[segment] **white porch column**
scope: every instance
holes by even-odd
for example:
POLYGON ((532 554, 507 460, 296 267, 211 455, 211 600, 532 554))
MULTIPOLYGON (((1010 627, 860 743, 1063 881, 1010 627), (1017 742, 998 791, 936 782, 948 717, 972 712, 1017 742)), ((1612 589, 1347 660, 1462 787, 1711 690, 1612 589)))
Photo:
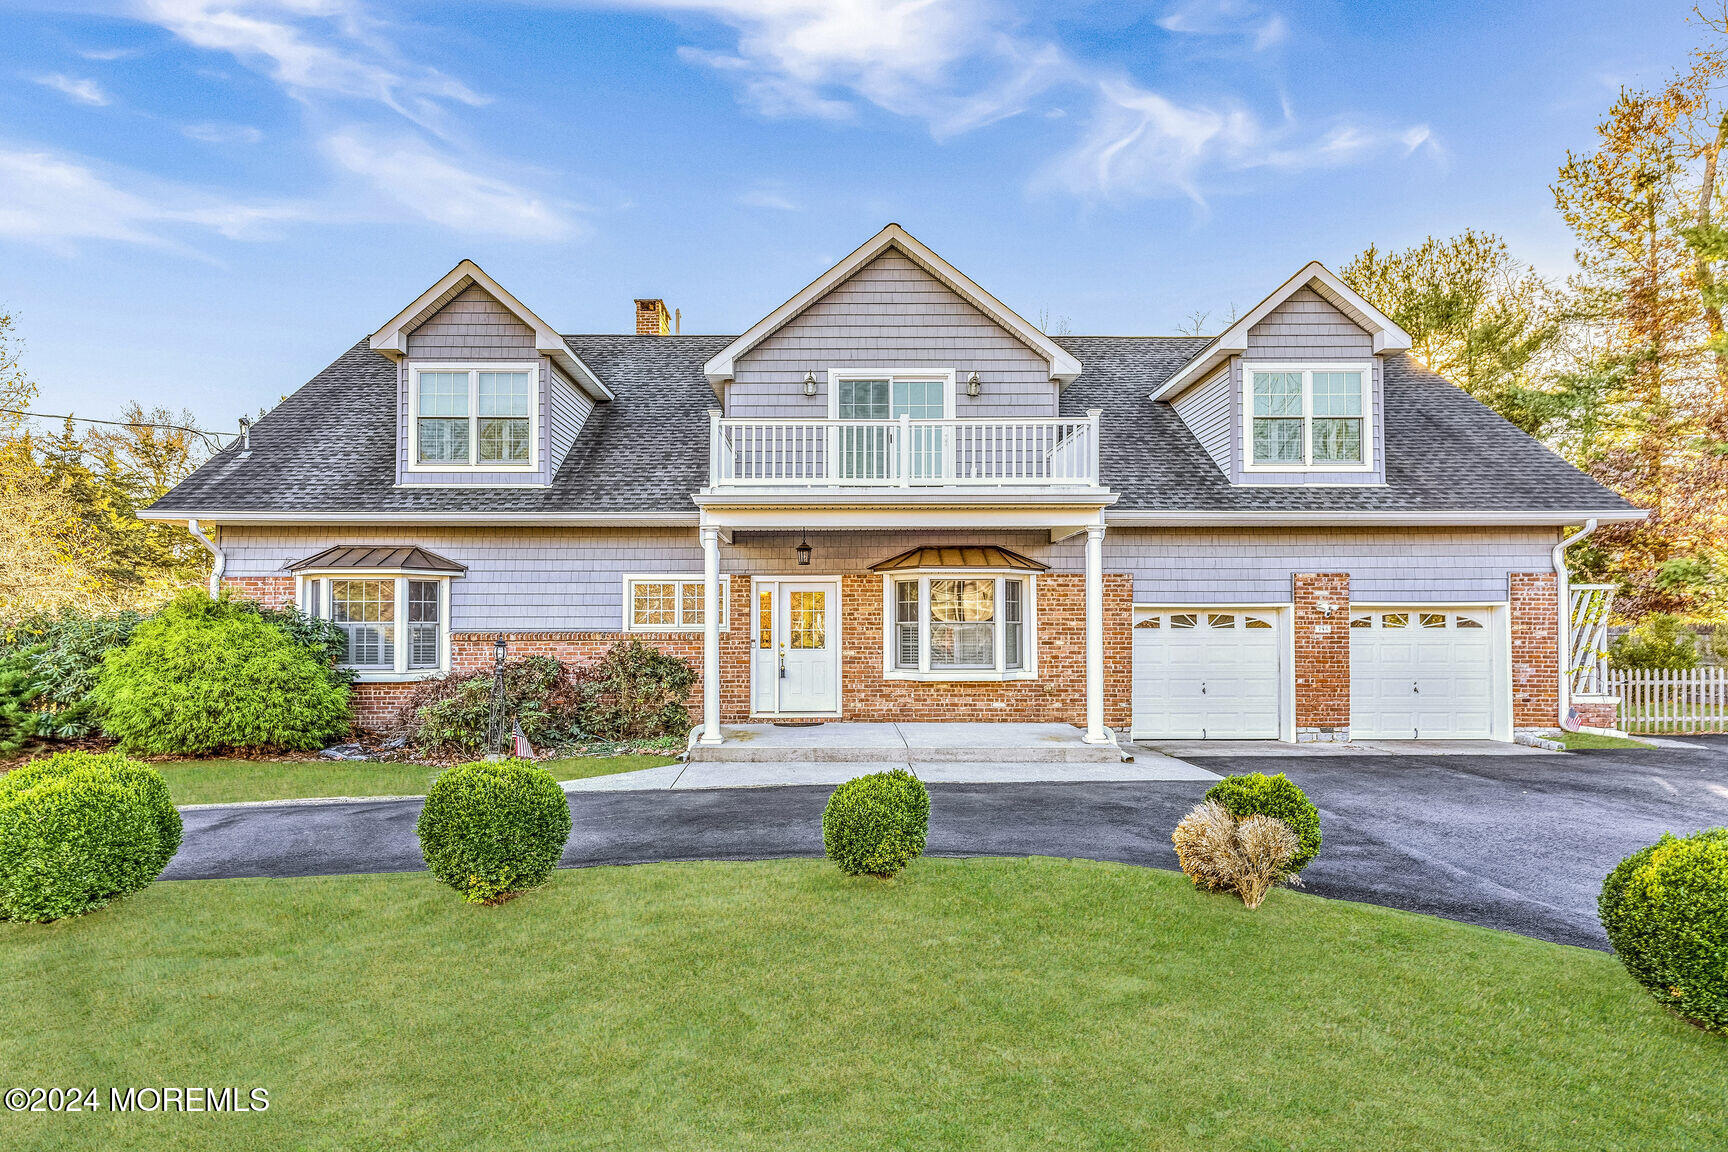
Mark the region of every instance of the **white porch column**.
POLYGON ((721 587, 719 579, 718 528, 703 526, 698 529, 703 551, 704 575, 704 605, 703 724, 700 742, 704 744, 720 744, 722 740, 720 718, 719 624, 721 587))
POLYGON ((1104 725, 1103 689, 1104 673, 1102 541, 1106 530, 1101 523, 1086 528, 1085 566, 1086 711, 1086 732, 1082 740, 1088 743, 1105 743, 1108 739, 1104 725))

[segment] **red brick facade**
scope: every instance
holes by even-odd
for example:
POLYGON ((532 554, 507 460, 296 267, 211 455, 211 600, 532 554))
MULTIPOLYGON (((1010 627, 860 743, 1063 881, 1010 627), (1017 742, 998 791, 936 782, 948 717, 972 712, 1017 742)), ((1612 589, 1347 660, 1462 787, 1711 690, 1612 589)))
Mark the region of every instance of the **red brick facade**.
MULTIPOLYGON (((1076 573, 1045 573, 1037 581, 1037 680, 1003 682, 890 680, 883 677, 883 596, 880 576, 865 572, 840 577, 841 683, 842 717, 862 721, 912 720, 1061 722, 1085 725, 1084 576, 1076 573)), ((1350 709, 1350 579, 1346 573, 1301 573, 1292 577, 1296 729, 1300 740, 1347 740, 1350 709)), ((1557 614, 1555 579, 1551 573, 1513 573, 1510 579, 1514 726, 1551 728, 1557 720, 1557 614)), ((1133 589, 1130 575, 1117 573, 1104 575, 1105 723, 1122 734, 1130 727, 1133 589)), ((754 613, 749 576, 735 573, 731 580, 730 630, 720 634, 721 718, 730 724, 751 718, 750 673, 754 613)), ((620 638, 619 632, 506 632, 509 658, 544 653, 574 666, 590 662, 620 638)), ((388 728, 413 690, 413 683, 356 684, 352 701, 356 720, 363 728, 388 728)), ((689 703, 693 722, 702 720, 702 635, 698 633, 635 633, 644 642, 688 660, 699 675, 689 703)), ((455 632, 451 639, 452 668, 464 672, 490 666, 494 632, 455 632)), ((274 576, 224 580, 238 593, 272 606, 293 602, 294 578, 274 576)), ((1583 724, 1612 727, 1613 703, 1592 702, 1580 709, 1583 724)))
POLYGON ((1559 621, 1557 577, 1551 572, 1510 573, 1508 593, 1511 619, 1511 661, 1514 727, 1555 727, 1558 722, 1558 684, 1559 670, 1558 627, 1559 621))
MULTIPOLYGON (((884 618, 882 577, 871 573, 841 577, 842 665, 842 716, 858 721, 1004 721, 1085 724, 1086 680, 1084 575, 1048 573, 1038 576, 1036 590, 1037 679, 1003 681, 931 681, 884 679, 884 618)), ((1126 573, 1104 575, 1105 724, 1125 732, 1130 722, 1132 581, 1126 573)))
POLYGON ((1298 740, 1321 741, 1347 740, 1350 720, 1350 641, 1349 626, 1350 580, 1348 573, 1298 573, 1292 576, 1294 653, 1295 721, 1298 740))
POLYGON ((1620 700, 1615 697, 1588 697, 1573 699, 1573 706, 1577 713, 1578 722, 1581 726, 1611 729, 1617 729, 1618 715, 1620 700))

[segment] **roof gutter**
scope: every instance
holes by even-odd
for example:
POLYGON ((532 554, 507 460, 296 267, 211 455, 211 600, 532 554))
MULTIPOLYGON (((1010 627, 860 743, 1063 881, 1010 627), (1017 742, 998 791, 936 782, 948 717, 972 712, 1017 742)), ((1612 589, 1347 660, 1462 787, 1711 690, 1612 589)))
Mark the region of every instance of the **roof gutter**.
MULTIPOLYGON (((268 511, 201 511, 201 519, 214 523, 300 524, 305 523, 378 523, 391 524, 522 525, 620 527, 642 527, 696 525, 700 519, 697 512, 636 512, 624 513, 556 512, 513 513, 501 512, 425 512, 407 511, 385 512, 309 510, 288 510, 268 511)), ((183 511, 145 509, 135 514, 142 519, 171 521, 183 519, 187 514, 183 511)))
POLYGON ((1558 706, 1558 720, 1563 730, 1575 730, 1577 726, 1571 716, 1571 621, 1569 575, 1565 562, 1565 551, 1592 533, 1598 528, 1598 518, 1589 518, 1580 531, 1560 540, 1551 551, 1552 561, 1557 580, 1557 622, 1559 663, 1558 706))
POLYGON ((1588 520, 1606 523, 1644 520, 1649 512, 1639 509, 1604 511, 1568 510, 1547 511, 1543 510, 1349 511, 1150 511, 1126 509, 1103 512, 1109 524, 1126 527, 1268 527, 1360 525, 1390 526, 1556 527, 1588 520))
POLYGON ((209 595, 214 599, 218 594, 221 577, 225 571, 226 557, 224 551, 201 530, 199 520, 194 518, 187 521, 188 533, 206 548, 213 555, 213 566, 209 581, 209 595))

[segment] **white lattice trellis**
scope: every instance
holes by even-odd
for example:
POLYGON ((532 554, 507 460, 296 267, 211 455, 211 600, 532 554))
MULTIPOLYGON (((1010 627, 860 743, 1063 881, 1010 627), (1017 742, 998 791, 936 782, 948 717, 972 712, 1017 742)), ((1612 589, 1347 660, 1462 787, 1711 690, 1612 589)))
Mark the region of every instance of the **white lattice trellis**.
POLYGON ((1568 670, 1571 693, 1575 695, 1600 695, 1609 693, 1608 661, 1607 652, 1609 618, 1616 587, 1612 585, 1573 585, 1570 590, 1570 666, 1568 670))

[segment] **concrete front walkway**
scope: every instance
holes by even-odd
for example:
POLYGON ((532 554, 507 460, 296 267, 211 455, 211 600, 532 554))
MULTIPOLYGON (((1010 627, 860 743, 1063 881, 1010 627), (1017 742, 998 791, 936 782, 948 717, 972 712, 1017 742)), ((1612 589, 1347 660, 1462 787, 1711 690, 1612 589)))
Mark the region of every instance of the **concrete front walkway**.
POLYGON ((691 744, 685 763, 564 783, 568 792, 602 792, 837 785, 858 776, 898 768, 908 769, 927 783, 1081 783, 1216 780, 1216 774, 1152 750, 1125 753, 1117 744, 1085 744, 1077 727, 1063 724, 999 723, 875 723, 838 721, 807 725, 744 724, 723 726, 721 745, 691 744))

